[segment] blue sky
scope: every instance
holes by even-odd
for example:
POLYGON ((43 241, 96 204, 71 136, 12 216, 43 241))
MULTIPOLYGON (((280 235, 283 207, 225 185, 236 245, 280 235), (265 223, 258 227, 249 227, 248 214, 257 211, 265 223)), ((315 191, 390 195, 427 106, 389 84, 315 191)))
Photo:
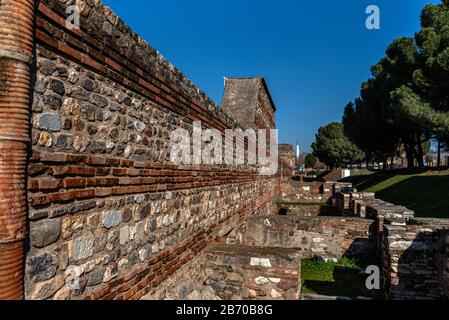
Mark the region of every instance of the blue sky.
POLYGON ((358 96, 361 82, 370 77, 370 66, 376 63, 384 54, 386 46, 399 36, 412 36, 419 28, 419 15, 422 8, 433 0, 346 0, 342 1, 328 0, 312 1, 306 0, 231 0, 102 0, 111 8, 136 32, 146 40, 220 105, 223 92, 223 77, 265 76, 278 110, 276 116, 280 142, 295 144, 298 138, 303 151, 310 151, 310 146, 319 127, 333 121, 340 121, 344 106, 358 96), (381 10, 381 30, 369 30, 365 29, 366 6, 376 4, 381 10))

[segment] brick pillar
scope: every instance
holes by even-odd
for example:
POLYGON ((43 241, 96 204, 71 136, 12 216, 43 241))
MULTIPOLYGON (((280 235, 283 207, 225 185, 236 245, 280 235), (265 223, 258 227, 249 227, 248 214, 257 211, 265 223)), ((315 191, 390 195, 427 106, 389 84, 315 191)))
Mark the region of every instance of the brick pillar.
POLYGON ((0 0, 0 7, 0 300, 24 298, 23 281, 24 248, 27 231, 26 226, 27 208, 26 193, 27 155, 30 136, 30 91, 31 63, 33 55, 34 35, 35 0, 0 0))

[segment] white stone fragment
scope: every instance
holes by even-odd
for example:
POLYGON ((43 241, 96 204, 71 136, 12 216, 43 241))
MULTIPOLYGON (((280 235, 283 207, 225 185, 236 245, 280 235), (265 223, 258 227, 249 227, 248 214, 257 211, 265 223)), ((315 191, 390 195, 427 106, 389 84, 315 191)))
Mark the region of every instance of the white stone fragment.
POLYGON ((272 267, 271 263, 269 259, 260 259, 260 265, 264 267, 272 267))
POLYGON ((129 228, 130 227, 126 226, 120 229, 120 237, 119 235, 120 241, 120 245, 126 245, 129 239, 130 233, 129 228))
POLYGON ((260 277, 262 276, 258 277, 255 279, 255 283, 259 285, 262 285, 270 282, 269 279, 265 278, 267 277, 260 277))
POLYGON ((271 291, 271 297, 275 299, 278 299, 282 297, 282 296, 277 290, 273 289, 271 291))
POLYGON ((253 266, 259 266, 260 264, 260 258, 251 257, 250 265, 253 266))
POLYGON ((265 219, 264 222, 265 226, 270 227, 272 227, 271 222, 270 223, 269 219, 265 219))
POLYGON ((272 266, 270 260, 266 258, 262 258, 252 257, 250 263, 251 266, 255 266, 270 267, 272 266))

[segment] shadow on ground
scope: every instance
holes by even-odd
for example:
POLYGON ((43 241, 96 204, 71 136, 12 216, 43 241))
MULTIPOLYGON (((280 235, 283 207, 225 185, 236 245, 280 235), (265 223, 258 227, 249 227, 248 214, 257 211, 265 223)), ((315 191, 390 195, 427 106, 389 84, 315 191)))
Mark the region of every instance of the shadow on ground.
POLYGON ((449 198, 446 191, 449 190, 449 171, 442 171, 426 169, 408 169, 406 170, 399 170, 380 172, 369 175, 354 176, 344 179, 345 182, 352 182, 355 188, 360 191, 376 192, 376 197, 385 201, 404 206, 414 211, 417 217, 449 218, 449 198))
POLYGON ((367 266, 374 265, 379 266, 380 263, 375 254, 375 249, 371 246, 367 246, 370 240, 361 238, 355 240, 343 256, 338 262, 326 261, 318 257, 303 261, 302 266, 302 293, 306 294, 310 293, 325 296, 333 296, 354 298, 359 297, 365 297, 375 299, 382 299, 383 295, 381 290, 368 290, 366 287, 366 280, 368 276, 365 272, 367 266), (359 254, 355 255, 354 252, 360 252, 361 246, 366 248, 365 254, 359 254))
POLYGON ((382 200, 396 204, 402 205, 416 212, 414 216, 421 217, 449 218, 449 199, 448 195, 449 185, 449 176, 444 175, 440 176, 437 175, 433 176, 419 176, 411 177, 395 184, 376 193, 376 196, 382 200))

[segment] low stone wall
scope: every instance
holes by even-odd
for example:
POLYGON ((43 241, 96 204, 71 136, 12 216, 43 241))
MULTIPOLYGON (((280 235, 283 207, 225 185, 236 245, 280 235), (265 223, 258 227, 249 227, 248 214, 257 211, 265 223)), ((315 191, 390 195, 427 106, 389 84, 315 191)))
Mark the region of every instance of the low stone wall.
POLYGON ((211 287, 204 284, 206 279, 205 257, 204 252, 202 252, 188 262, 174 273, 157 287, 151 289, 146 295, 141 298, 143 300, 219 300, 214 291, 211 287))
POLYGON ((215 299, 238 300, 246 299, 255 300, 298 300, 300 291, 300 253, 296 250, 290 249, 250 247, 237 245, 226 245, 214 244, 207 248, 196 258, 177 272, 154 291, 150 293, 142 299, 162 299, 211 300, 215 299))
POLYGON ((351 194, 351 199, 349 205, 349 210, 352 216, 356 216, 358 217, 365 218, 366 216, 366 207, 367 203, 370 203, 376 200, 375 197, 375 193, 357 192, 359 193, 355 193, 351 194))
POLYGON ((449 219, 423 219, 414 218, 414 212, 403 206, 392 204, 376 198, 373 193, 360 193, 343 190, 334 194, 333 203, 334 210, 342 215, 350 215, 369 219, 374 222, 372 228, 377 244, 377 254, 381 257, 382 263, 385 295, 390 299, 397 300, 435 299, 447 298, 449 283, 448 245, 449 219))
POLYGON ((293 195, 292 193, 292 195, 288 195, 281 198, 282 199, 277 199, 277 201, 284 202, 288 202, 300 204, 305 203, 325 203, 328 198, 327 198, 321 194, 310 194, 306 195, 302 194, 303 195, 297 194, 293 195))
POLYGON ((255 247, 228 245, 214 245, 206 249, 206 271, 207 277, 205 284, 211 286, 220 298, 228 300, 254 299, 269 300, 273 299, 290 300, 295 300, 299 299, 300 287, 300 261, 301 257, 299 251, 291 249, 279 248, 255 247))
POLYGON ((370 231, 374 221, 355 218, 323 217, 269 216, 271 217, 250 217, 242 231, 242 244, 247 245, 274 247, 298 248, 302 252, 303 258, 318 256, 329 258, 337 259, 345 255, 356 255, 375 254, 375 237, 370 231))
POLYGON ((340 216, 349 216, 350 214, 349 210, 350 208, 350 197, 351 197, 349 193, 345 193, 339 192, 334 196, 333 201, 333 205, 340 216))
POLYGON ((299 205, 292 203, 281 203, 280 205, 279 203, 280 211, 281 213, 285 213, 285 215, 290 215, 304 217, 310 217, 319 216, 322 212, 322 205, 306 204, 308 205, 299 205))
POLYGON ((290 179, 288 180, 282 180, 281 187, 281 191, 280 195, 283 197, 292 197, 301 198, 316 195, 322 196, 321 190, 322 190, 322 182, 307 182, 290 179))
POLYGON ((383 273, 385 281, 384 288, 387 295, 390 299, 397 300, 432 300, 436 299, 447 298, 447 273, 440 272, 447 272, 447 265, 443 268, 443 264, 447 264, 447 246, 441 246, 442 242, 446 243, 446 239, 442 240, 442 235, 448 233, 440 230, 449 228, 449 221, 445 219, 416 219, 412 225, 402 226, 385 225, 383 234, 382 249, 383 273))
POLYGON ((370 203, 366 207, 366 217, 371 219, 384 220, 386 224, 399 225, 406 225, 408 221, 414 217, 414 212, 406 207, 392 204, 378 199, 370 203))
POLYGON ((437 254, 437 266, 439 274, 439 281, 444 292, 446 297, 449 298, 449 230, 443 230, 440 234, 440 240, 438 246, 440 249, 437 254))

